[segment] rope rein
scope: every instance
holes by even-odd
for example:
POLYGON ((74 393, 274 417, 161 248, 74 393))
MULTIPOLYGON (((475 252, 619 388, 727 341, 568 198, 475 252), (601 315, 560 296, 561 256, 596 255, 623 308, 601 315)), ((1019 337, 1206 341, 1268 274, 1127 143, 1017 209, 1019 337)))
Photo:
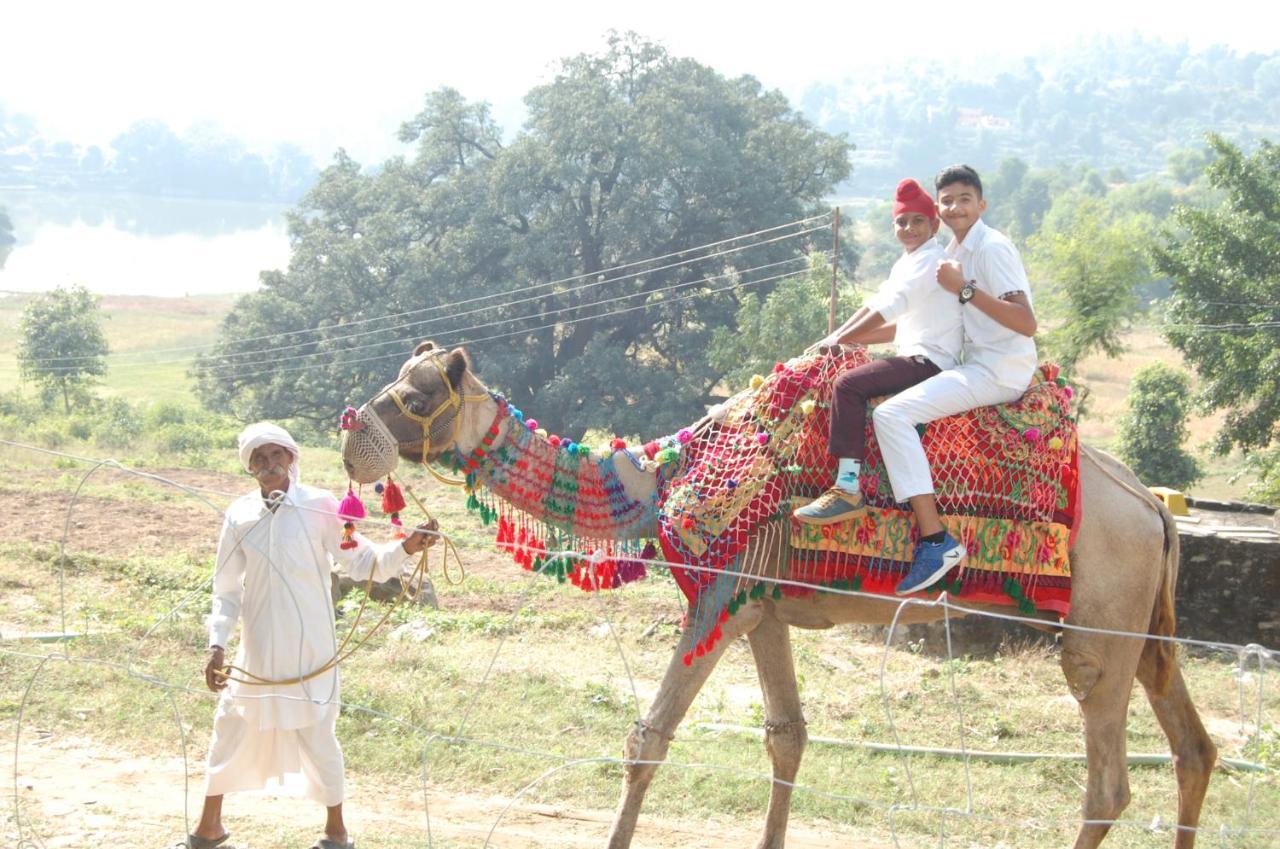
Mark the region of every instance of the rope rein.
MULTIPOLYGON (((316 669, 304 675, 283 679, 268 679, 230 663, 214 673, 221 679, 251 686, 267 686, 300 684, 326 673, 348 658, 368 641, 388 619, 400 602, 407 599, 415 602, 422 586, 430 578, 430 553, 432 545, 423 548, 417 565, 407 581, 402 581, 402 587, 380 619, 360 638, 348 647, 364 614, 374 582, 372 570, 366 582, 364 595, 350 629, 329 660, 316 669)), ((389 395, 405 417, 418 422, 422 428, 422 465, 441 483, 452 486, 462 486, 467 481, 447 478, 431 467, 427 461, 431 447, 430 431, 437 418, 447 412, 451 414, 450 433, 445 445, 452 445, 456 438, 464 402, 488 400, 489 395, 462 395, 455 390, 438 358, 433 356, 430 361, 436 366, 449 395, 430 415, 421 416, 411 411, 398 392, 389 386, 382 391, 389 395)), ((466 579, 465 568, 455 545, 447 536, 436 534, 442 542, 440 572, 447 584, 454 585, 466 579), (457 568, 456 580, 450 567, 450 554, 457 568)), ((431 523, 435 518, 406 482, 400 485, 431 523)))

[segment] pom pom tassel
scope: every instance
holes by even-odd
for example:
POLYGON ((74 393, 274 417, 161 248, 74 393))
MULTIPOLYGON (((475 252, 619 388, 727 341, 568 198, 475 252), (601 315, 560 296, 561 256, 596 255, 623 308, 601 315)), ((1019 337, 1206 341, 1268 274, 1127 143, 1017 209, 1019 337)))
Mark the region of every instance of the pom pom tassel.
POLYGON ((344 520, 343 531, 340 548, 346 550, 356 548, 358 544, 354 538, 355 528, 354 520, 365 518, 366 513, 363 505, 349 484, 348 492, 339 506, 339 517, 344 520))
POLYGON ((390 516, 390 522, 395 527, 394 539, 402 539, 407 538, 399 514, 407 506, 400 488, 389 476, 385 484, 382 488, 382 511, 390 516))
POLYGON ((363 504, 350 486, 348 492, 342 501, 339 506, 339 515, 345 520, 357 520, 364 519, 367 515, 363 504))

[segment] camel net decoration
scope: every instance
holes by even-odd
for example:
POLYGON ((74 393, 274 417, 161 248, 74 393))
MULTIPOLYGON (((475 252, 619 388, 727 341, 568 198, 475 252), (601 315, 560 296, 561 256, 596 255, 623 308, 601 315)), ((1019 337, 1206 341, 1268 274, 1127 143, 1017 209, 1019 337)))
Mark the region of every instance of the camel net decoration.
MULTIPOLYGON (((849 522, 822 527, 804 526, 790 518, 793 509, 833 485, 836 463, 825 450, 834 380, 844 371, 870 362, 865 349, 855 348, 835 356, 807 355, 776 365, 773 373, 728 401, 707 427, 685 446, 671 481, 659 495, 660 540, 666 557, 673 565, 673 576, 691 602, 697 657, 719 640, 721 624, 752 597, 812 594, 813 589, 772 584, 760 578, 782 579, 831 588, 890 594, 909 566, 917 536, 913 515, 895 504, 870 420, 861 484, 869 509, 849 522)), ((968 548, 967 563, 937 586, 964 600, 1016 605, 1026 614, 1042 608, 1066 615, 1070 599, 1068 551, 1077 514, 1077 437, 1070 407, 1071 392, 1053 366, 1044 366, 1025 395, 1014 404, 982 408, 921 427, 944 523, 968 548)))
MULTIPOLYGON (((719 407, 705 426, 645 445, 645 455, 658 465, 658 487, 653 503, 630 500, 618 478, 615 462, 643 462, 622 449, 598 455, 583 446, 513 423, 499 439, 501 420, 524 415, 502 403, 484 444, 459 462, 472 490, 467 504, 487 522, 497 521, 498 544, 527 569, 549 572, 585 590, 615 587, 643 576, 654 546, 641 538, 654 528, 675 580, 692 604, 689 625, 698 639, 687 663, 720 640, 721 625, 751 598, 814 593, 815 587, 889 594, 907 570, 917 537, 913 515, 895 503, 870 421, 862 485, 869 509, 846 523, 822 527, 800 525, 790 512, 833 484, 836 461, 825 450, 834 380, 845 370, 870 362, 864 348, 847 348, 837 355, 807 354, 782 364, 719 407), (591 553, 590 559, 567 561, 546 554, 569 549, 591 553), (794 587, 774 583, 780 579, 814 586, 794 587)), ((962 600, 1017 606, 1024 614, 1044 610, 1066 615, 1070 604, 1069 550, 1078 516, 1078 445, 1069 388, 1047 364, 1019 402, 981 408, 920 428, 945 526, 968 546, 967 562, 929 592, 947 591, 962 600)))

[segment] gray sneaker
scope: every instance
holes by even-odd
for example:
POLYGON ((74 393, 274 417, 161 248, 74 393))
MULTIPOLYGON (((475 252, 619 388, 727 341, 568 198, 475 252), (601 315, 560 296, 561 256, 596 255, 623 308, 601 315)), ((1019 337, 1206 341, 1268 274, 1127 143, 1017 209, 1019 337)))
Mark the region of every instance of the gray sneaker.
POLYGON ((813 525, 824 525, 842 522, 854 518, 866 508, 865 501, 861 492, 849 492, 838 487, 832 487, 812 502, 794 511, 793 516, 802 523, 813 525))

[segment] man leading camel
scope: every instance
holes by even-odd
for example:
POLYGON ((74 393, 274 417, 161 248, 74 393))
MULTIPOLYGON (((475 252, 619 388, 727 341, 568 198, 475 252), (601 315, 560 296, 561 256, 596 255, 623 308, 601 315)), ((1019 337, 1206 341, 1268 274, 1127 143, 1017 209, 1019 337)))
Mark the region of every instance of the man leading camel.
POLYGON ((324 835, 312 849, 352 849, 342 815, 344 789, 342 752, 334 731, 340 703, 338 669, 325 667, 336 655, 337 645, 330 587, 330 557, 344 563, 353 579, 385 580, 399 575, 407 562, 434 541, 435 522, 419 527, 406 539, 376 545, 356 533, 354 547, 340 548, 343 524, 333 495, 299 483, 299 447, 284 429, 266 422, 249 425, 239 436, 239 455, 244 468, 257 479, 259 490, 239 498, 227 509, 217 552, 205 680, 210 689, 222 693, 215 716, 206 772, 206 794, 200 822, 184 843, 192 849, 228 848, 220 814, 224 793, 264 788, 270 781, 295 784, 327 810, 324 835), (238 621, 242 625, 239 649, 230 681, 225 674, 225 647, 238 621), (245 683, 259 679, 281 683, 245 683))

